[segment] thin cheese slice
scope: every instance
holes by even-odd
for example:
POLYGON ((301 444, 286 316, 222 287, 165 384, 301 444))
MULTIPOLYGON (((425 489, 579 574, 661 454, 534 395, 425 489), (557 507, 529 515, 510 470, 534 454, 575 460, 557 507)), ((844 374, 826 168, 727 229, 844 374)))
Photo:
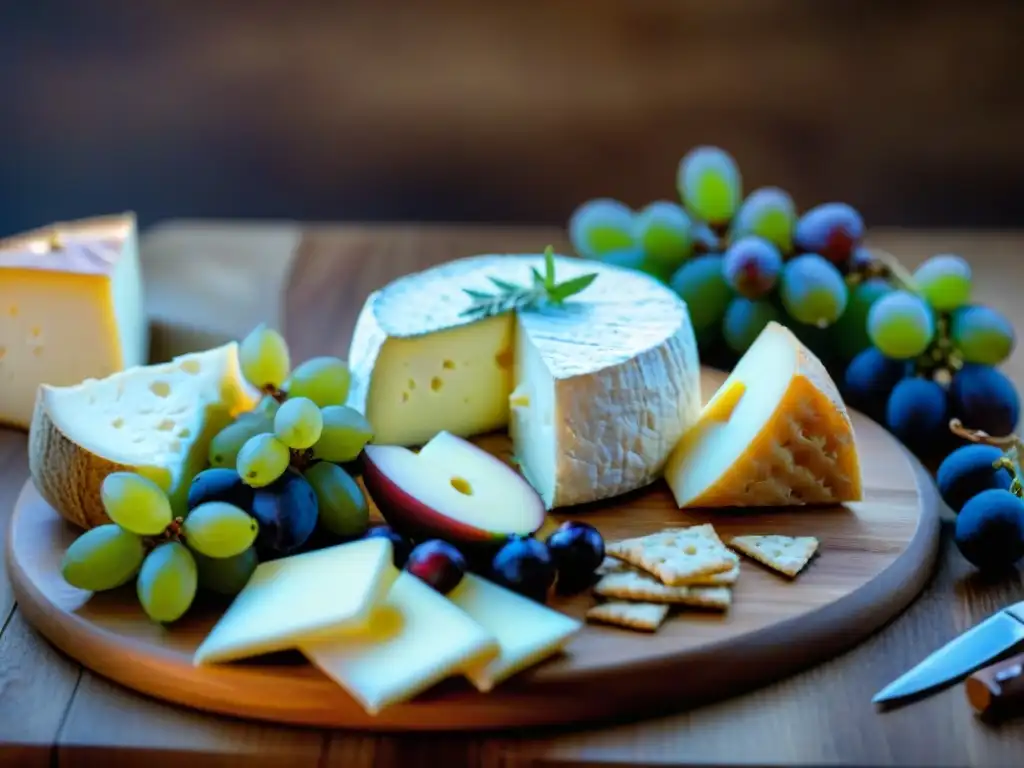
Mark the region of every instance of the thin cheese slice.
POLYGON ((787 328, 773 322, 765 328, 703 410, 698 424, 686 433, 672 453, 664 474, 679 507, 734 507, 795 505, 857 501, 862 498, 861 472, 852 423, 835 385, 822 364, 787 328))
POLYGON ((451 601, 497 638, 500 649, 498 656, 466 670, 466 676, 479 691, 488 691, 511 676, 561 651, 572 636, 582 628, 582 623, 563 614, 472 574, 466 574, 460 583, 448 596, 451 601))
POLYGON ((146 363, 149 338, 147 319, 143 306, 142 281, 137 250, 135 218, 132 213, 59 224, 0 240, 0 423, 28 429, 38 388, 42 384, 69 386, 88 378, 99 378, 146 363))
POLYGON ((299 649, 310 661, 341 686, 371 714, 377 714, 385 707, 409 700, 446 678, 467 672, 494 658, 500 651, 499 643, 493 635, 449 600, 408 572, 402 570, 383 604, 372 613, 369 625, 360 633, 339 638, 326 638, 303 642, 299 649))
POLYGON ((443 430, 464 438, 508 427, 517 463, 549 509, 613 497, 649 484, 660 476, 671 449, 700 413, 700 393, 697 349, 686 305, 673 291, 644 274, 600 263, 561 257, 556 258, 556 280, 564 281, 590 273, 598 274, 590 285, 558 306, 545 306, 483 318, 471 312, 470 292, 496 291, 495 282, 530 286, 533 269, 544 271, 544 258, 527 254, 463 258, 395 281, 369 297, 356 324, 348 357, 354 376, 349 404, 367 416, 378 444, 423 445, 443 430))
POLYGON ((392 562, 391 542, 380 538, 371 538, 259 564, 248 582, 194 654, 194 663, 198 665, 230 661, 295 648, 312 638, 328 635, 332 637, 367 630, 373 607, 382 603, 398 574, 392 562))

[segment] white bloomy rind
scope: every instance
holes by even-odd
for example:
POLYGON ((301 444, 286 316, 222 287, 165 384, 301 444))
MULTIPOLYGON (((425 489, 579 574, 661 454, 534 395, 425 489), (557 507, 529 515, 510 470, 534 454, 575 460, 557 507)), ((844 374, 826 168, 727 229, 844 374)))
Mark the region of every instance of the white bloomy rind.
POLYGON ((473 302, 464 289, 495 292, 490 277, 523 286, 531 285, 531 267, 544 272, 544 257, 537 255, 488 255, 461 259, 398 279, 369 297, 357 321, 348 357, 354 380, 348 404, 367 415, 379 444, 422 445, 443 429, 464 438, 508 427, 520 467, 550 508, 579 504, 616 496, 643 487, 659 477, 674 445, 699 416, 701 403, 697 346, 685 304, 674 292, 650 277, 634 271, 572 258, 556 257, 556 279, 560 282, 589 273, 598 273, 592 284, 562 304, 481 319, 464 314, 473 302))

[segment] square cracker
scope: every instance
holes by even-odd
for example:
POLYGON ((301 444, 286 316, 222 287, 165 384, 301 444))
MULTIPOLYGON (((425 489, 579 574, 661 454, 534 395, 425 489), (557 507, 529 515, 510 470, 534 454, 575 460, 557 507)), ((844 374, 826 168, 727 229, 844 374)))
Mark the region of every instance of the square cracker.
POLYGON ((731 570, 735 566, 736 556, 721 542, 710 523, 686 528, 670 528, 657 533, 606 544, 606 554, 630 564, 655 576, 664 584, 670 586, 679 586, 694 578, 731 570))
POLYGON ((594 593, 604 598, 710 608, 725 610, 731 605, 731 590, 725 586, 666 586, 650 575, 633 569, 604 575, 594 588, 594 593))
POLYGON ((585 616, 588 621, 607 624, 640 631, 654 632, 658 629, 665 619, 669 611, 669 604, 662 604, 639 602, 613 601, 597 604, 588 610, 585 616))
POLYGON ((732 548, 760 563, 789 577, 795 577, 807 564, 818 549, 819 543, 815 537, 793 537, 781 535, 750 535, 733 537, 729 543, 732 548))

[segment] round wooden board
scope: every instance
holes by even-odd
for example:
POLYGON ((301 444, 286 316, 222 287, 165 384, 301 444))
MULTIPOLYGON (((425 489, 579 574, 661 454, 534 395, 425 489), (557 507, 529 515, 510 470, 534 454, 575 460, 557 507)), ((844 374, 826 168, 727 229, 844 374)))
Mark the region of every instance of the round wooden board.
MULTIPOLYGON (((552 522, 574 517, 594 523, 609 540, 648 533, 670 526, 712 521, 720 534, 767 533, 817 536, 821 543, 819 554, 793 582, 744 559, 731 610, 724 615, 691 610, 675 614, 653 635, 587 624, 563 654, 509 681, 490 694, 478 694, 460 679, 449 680, 416 700, 369 718, 345 692, 307 663, 288 657, 215 667, 193 668, 190 656, 220 614, 222 606, 201 604, 169 630, 149 622, 143 615, 130 588, 93 596, 64 584, 59 571, 60 556, 77 534, 27 483, 17 503, 8 538, 7 564, 20 608, 36 628, 62 650, 92 670, 136 690, 177 703, 224 714, 306 725, 399 730, 470 730, 588 722, 615 717, 639 716, 731 695, 824 660, 855 644, 902 610, 919 592, 929 575, 938 546, 938 503, 930 478, 888 433, 865 417, 853 415, 865 478, 865 502, 842 507, 706 513, 678 511, 663 481, 610 503, 552 515, 552 522)), ((552 603, 558 609, 580 618, 594 599, 588 594, 552 603)), ((722 373, 704 371, 705 398, 723 379, 722 373)), ((500 454, 507 438, 490 436, 481 441, 500 454)))

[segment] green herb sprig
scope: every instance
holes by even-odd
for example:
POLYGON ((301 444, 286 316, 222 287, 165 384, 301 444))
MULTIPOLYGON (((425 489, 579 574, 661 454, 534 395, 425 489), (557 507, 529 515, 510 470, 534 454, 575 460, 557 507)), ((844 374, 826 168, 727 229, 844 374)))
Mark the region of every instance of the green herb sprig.
POLYGON ((566 299, 584 290, 596 279, 597 273, 586 274, 558 283, 555 276, 555 260, 553 247, 549 245, 544 252, 545 263, 544 274, 532 267, 532 284, 528 286, 521 286, 493 277, 487 277, 497 289, 497 293, 488 293, 472 289, 463 289, 472 300, 472 305, 460 314, 483 318, 498 315, 513 310, 536 308, 544 304, 559 305, 566 299))

